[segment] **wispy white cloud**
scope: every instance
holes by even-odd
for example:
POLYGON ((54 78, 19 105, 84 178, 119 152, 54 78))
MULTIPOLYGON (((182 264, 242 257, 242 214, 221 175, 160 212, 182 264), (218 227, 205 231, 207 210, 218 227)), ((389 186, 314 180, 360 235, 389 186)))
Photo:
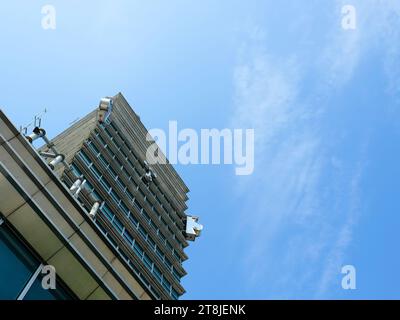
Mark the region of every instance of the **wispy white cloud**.
MULTIPOLYGON (((350 83, 360 64, 372 48, 380 43, 386 45, 384 62, 386 66, 388 86, 395 88, 400 78, 398 64, 399 41, 392 43, 399 35, 385 21, 394 14, 400 13, 400 5, 389 1, 355 1, 358 15, 358 25, 356 30, 346 32, 340 29, 340 9, 344 2, 339 0, 331 9, 337 13, 337 24, 327 28, 327 42, 315 52, 309 52, 312 58, 291 54, 277 56, 268 46, 264 32, 258 28, 250 34, 249 41, 241 47, 239 61, 234 73, 235 109, 232 121, 235 127, 254 127, 256 136, 256 169, 254 175, 245 179, 240 178, 237 191, 244 201, 244 212, 238 219, 238 235, 246 232, 250 248, 243 258, 250 292, 256 290, 270 291, 271 297, 293 297, 298 292, 303 297, 323 297, 340 274, 340 266, 345 262, 346 252, 353 236, 353 231, 360 218, 360 187, 365 166, 365 155, 368 144, 364 141, 355 141, 357 162, 347 162, 335 154, 340 151, 336 146, 342 137, 337 136, 337 141, 331 141, 331 136, 336 134, 335 125, 329 122, 329 99, 342 90, 350 83), (310 88, 306 88, 309 70, 313 70, 315 84, 310 88), (306 89, 312 93, 304 95, 306 89), (267 281, 269 289, 264 288, 267 281)), ((396 25, 400 26, 396 15, 396 25)))

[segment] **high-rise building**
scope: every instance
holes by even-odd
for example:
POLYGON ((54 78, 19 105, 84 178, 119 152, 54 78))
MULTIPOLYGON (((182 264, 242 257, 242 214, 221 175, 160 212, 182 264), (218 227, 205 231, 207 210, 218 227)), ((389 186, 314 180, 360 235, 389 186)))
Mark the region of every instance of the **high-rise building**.
POLYGON ((197 217, 185 215, 188 188, 168 161, 164 164, 149 161, 147 151, 154 142, 149 139, 147 130, 120 92, 115 96, 102 99, 98 108, 49 141, 44 130, 37 126, 31 135, 26 135, 17 130, 1 111, 0 144, 0 258, 10 260, 10 270, 0 270, 0 298, 23 298, 136 299, 178 299, 185 291, 181 284, 181 280, 186 274, 182 264, 188 258, 183 250, 188 246, 188 240, 194 240, 200 233, 202 226, 197 223, 197 217), (46 276, 45 268, 50 265, 54 267, 57 277, 57 290, 39 288, 46 276), (46 144, 36 150, 31 142, 42 137, 46 144))

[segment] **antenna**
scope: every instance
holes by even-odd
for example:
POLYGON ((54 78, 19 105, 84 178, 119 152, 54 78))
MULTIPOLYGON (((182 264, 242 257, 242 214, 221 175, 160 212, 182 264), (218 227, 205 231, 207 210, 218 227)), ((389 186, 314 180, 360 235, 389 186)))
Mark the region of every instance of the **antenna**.
POLYGON ((34 121, 24 126, 21 126, 20 129, 21 134, 23 132, 26 136, 29 126, 30 128, 33 124, 34 129, 36 127, 41 127, 42 123, 42 119, 43 117, 47 112, 48 111, 47 108, 44 108, 44 109, 41 113, 34 116, 34 121))

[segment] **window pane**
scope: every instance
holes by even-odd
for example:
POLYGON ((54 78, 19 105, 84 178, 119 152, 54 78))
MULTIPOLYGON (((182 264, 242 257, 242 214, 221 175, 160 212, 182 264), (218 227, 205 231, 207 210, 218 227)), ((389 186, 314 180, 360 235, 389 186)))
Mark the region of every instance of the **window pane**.
POLYGON ((156 245, 156 243, 149 237, 148 236, 147 242, 151 245, 152 249, 155 249, 156 245))
POLYGON ((168 280, 164 278, 162 284, 165 289, 169 292, 171 289, 171 285, 168 280))
POLYGON ((97 138, 102 146, 106 146, 106 143, 104 139, 99 135, 97 135, 97 138))
POLYGON ((129 217, 129 219, 136 228, 138 224, 138 220, 132 215, 132 212, 129 217))
POLYGON ((174 299, 178 300, 179 298, 179 296, 177 292, 175 291, 177 290, 172 289, 171 295, 174 299))
POLYGON ((114 216, 114 215, 107 205, 106 206, 105 204, 101 210, 110 221, 112 221, 114 216))
POLYGON ((119 187, 120 187, 122 191, 124 191, 126 187, 123 183, 119 177, 117 177, 116 181, 119 187))
POLYGON ((114 217, 113 224, 120 233, 122 234, 123 229, 123 225, 120 220, 116 217, 114 217))
POLYGON ((135 199, 134 202, 135 205, 138 210, 141 211, 143 209, 139 202, 135 199))
POLYGON ((112 188, 110 194, 114 201, 118 204, 119 204, 120 200, 121 200, 114 190, 112 188))
POLYGON ((156 266, 154 266, 153 272, 157 279, 161 282, 162 280, 162 274, 158 267, 156 266))
POLYGON ((96 156, 100 153, 96 146, 92 143, 94 142, 90 142, 89 144, 89 148, 93 151, 96 156))
POLYGON ((130 200, 131 201, 133 201, 133 197, 132 193, 128 190, 125 191, 127 192, 125 192, 128 197, 130 200))
POLYGON ((18 239, 7 230, 5 225, 0 226, 0 283, 0 299, 5 300, 12 300, 16 299, 23 288, 39 265, 39 263, 29 252, 18 239))
POLYGON ((150 270, 152 270, 152 262, 149 256, 145 253, 144 252, 143 260, 145 264, 149 269, 150 270))
POLYGON ((144 238, 146 239, 147 235, 147 233, 144 228, 140 225, 139 224, 139 229, 138 227, 139 232, 143 237, 144 238))
POLYGON ((111 187, 108 183, 103 177, 100 181, 104 188, 105 188, 106 192, 110 192, 109 191, 111 187))
POLYGON ((75 164, 72 164, 71 167, 72 172, 76 175, 75 176, 79 177, 83 174, 82 173, 75 164))
POLYGON ((139 257, 142 258, 144 250, 143 252, 143 250, 141 246, 136 242, 135 242, 134 246, 134 250, 139 257))
POLYGON ((84 162, 89 166, 93 163, 91 161, 88 157, 83 151, 79 151, 81 152, 79 153, 84 162))
POLYGON ((99 158, 102 163, 104 166, 104 167, 108 167, 108 163, 106 159, 105 159, 103 155, 100 155, 99 158))
POLYGON ((121 202, 120 205, 120 207, 126 216, 129 216, 129 210, 123 202, 121 202))
POLYGON ((109 167, 108 170, 114 179, 117 177, 117 173, 115 171, 112 167, 109 167))
POLYGON ((129 244, 131 247, 133 243, 133 238, 131 234, 127 231, 125 229, 124 234, 125 235, 123 235, 126 240, 129 244))
POLYGON ((97 179, 100 179, 101 178, 101 174, 97 169, 97 168, 93 166, 90 168, 93 173, 97 179))

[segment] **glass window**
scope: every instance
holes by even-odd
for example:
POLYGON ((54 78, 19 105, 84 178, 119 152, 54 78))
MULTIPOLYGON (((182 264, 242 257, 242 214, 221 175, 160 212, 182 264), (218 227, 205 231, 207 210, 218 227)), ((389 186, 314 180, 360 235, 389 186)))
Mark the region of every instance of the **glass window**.
POLYGON ((145 253, 144 252, 143 261, 148 268, 148 269, 152 270, 152 267, 153 263, 149 256, 145 253))
POLYGON ((108 137, 112 140, 113 139, 113 135, 112 134, 109 130, 108 128, 104 128, 104 130, 108 137))
POLYGON ((140 274, 140 272, 131 260, 129 263, 129 264, 134 271, 138 274, 140 274))
POLYGON ((121 161, 120 161, 118 157, 114 157, 116 158, 114 159, 117 164, 118 168, 120 169, 123 165, 121 161))
POLYGON ((76 177, 78 177, 82 176, 82 173, 75 164, 71 164, 71 169, 73 173, 74 173, 76 177))
POLYGON ((146 198, 146 196, 142 190, 140 188, 139 191, 143 198, 146 198))
POLYGON ((135 168, 135 167, 131 160, 129 159, 127 160, 130 165, 134 170, 135 168))
POLYGON ((177 300, 179 299, 179 295, 176 290, 172 288, 171 294, 172 298, 175 298, 173 299, 177 300))
POLYGON ((133 238, 131 234, 126 230, 125 230, 123 235, 126 240, 129 244, 131 247, 133 243, 133 238))
POLYGON ((172 269, 172 265, 170 261, 166 258, 165 260, 165 264, 171 272, 172 269))
POLYGON ((176 268, 173 268, 173 275, 178 282, 180 282, 181 277, 180 277, 179 273, 174 269, 176 268))
POLYGON ((103 138, 102 138, 100 134, 97 134, 97 138, 100 143, 104 148, 107 144, 103 138))
POLYGON ((134 198, 132 194, 129 190, 126 190, 125 192, 128 197, 129 198, 131 202, 135 199, 134 198))
POLYGON ((120 178, 117 177, 116 181, 118 185, 122 190, 123 191, 124 191, 126 187, 123 182, 122 182, 120 178))
POLYGON ((110 166, 109 166, 108 170, 111 175, 112 175, 114 179, 117 177, 117 174, 114 169, 110 166))
POLYGON ((101 210, 110 221, 112 221, 114 216, 114 215, 110 209, 105 203, 101 210))
POLYGON ((155 212, 158 217, 160 217, 160 213, 156 210, 157 209, 153 207, 153 211, 155 212))
POLYGON ((130 175, 128 171, 127 171, 125 167, 122 168, 123 172, 127 178, 128 179, 130 179, 130 175))
POLYGON ((85 162, 87 166, 89 166, 93 163, 92 162, 88 157, 83 151, 80 151, 79 154, 81 157, 81 159, 85 162))
POLYGON ((131 181, 132 188, 136 190, 138 187, 138 186, 134 180, 132 178, 131 181))
POLYGON ((162 282, 162 274, 158 267, 154 265, 153 269, 153 273, 160 283, 162 282))
POLYGON ((171 244, 167 241, 166 244, 168 248, 172 251, 173 251, 173 248, 171 244))
POLYGON ((94 199, 98 201, 102 201, 102 199, 98 193, 94 190, 93 190, 91 194, 94 199))
POLYGON ((98 220, 94 221, 96 222, 96 224, 103 233, 105 234, 108 232, 106 230, 98 220))
POLYGON ((156 232, 158 228, 156 224, 151 220, 150 223, 150 225, 156 232))
POLYGON ((135 199, 134 202, 134 204, 139 211, 141 212, 143 209, 139 202, 135 199))
POLYGON ((113 220, 113 225, 115 226, 119 233, 120 232, 122 234, 124 228, 122 222, 115 216, 113 220))
POLYGON ((175 250, 173 253, 173 254, 176 259, 181 263, 181 259, 179 255, 175 250))
POLYGON ((165 243, 166 239, 164 235, 160 232, 159 235, 160 239, 161 237, 162 243, 165 243))
POLYGON ((142 275, 141 278, 144 284, 148 287, 150 287, 150 284, 146 278, 142 275))
POLYGON ((110 124, 112 128, 113 128, 115 132, 118 132, 118 130, 116 126, 112 121, 110 124))
POLYGON ((98 180, 102 179, 101 178, 101 174, 97 169, 95 166, 91 166, 91 168, 90 168, 93 173, 98 180))
POLYGON ((90 192, 93 190, 93 185, 92 187, 91 183, 86 180, 86 181, 83 187, 84 189, 90 192))
POLYGON ((114 152, 111 150, 109 146, 107 146, 107 150, 109 153, 112 159, 113 157, 114 159, 115 155, 114 152))
POLYGON ((139 257, 142 258, 144 252, 141 246, 136 242, 134 244, 134 250, 139 257))
POLYGON ((89 147, 96 156, 101 152, 97 149, 97 148, 93 143, 93 142, 90 141, 88 145, 89 147))
POLYGON ((145 240, 147 237, 147 233, 144 228, 140 225, 139 225, 138 229, 140 234, 142 235, 145 240))
POLYGON ((100 181, 104 188, 105 188, 106 192, 110 192, 108 191, 112 188, 111 187, 108 183, 104 178, 100 178, 102 179, 100 181))
POLYGON ((111 188, 110 194, 114 201, 115 201, 118 205, 121 200, 114 190, 112 189, 111 188))
POLYGON ((163 262, 165 258, 165 257, 162 251, 157 247, 156 249, 156 253, 160 258, 163 262))
POLYGON ((150 238, 152 237, 148 237, 147 242, 151 245, 152 249, 155 249, 156 245, 156 243, 150 238))
POLYGON ((118 251, 123 258, 127 261, 129 261, 129 259, 127 255, 126 255, 124 251, 119 248, 118 251))
POLYGON ((127 156, 123 149, 121 147, 121 151, 120 149, 122 156, 123 154, 124 159, 128 158, 127 157, 127 156))
POLYGON ((109 235, 111 234, 107 234, 107 237, 111 243, 116 249, 118 246, 116 242, 112 236, 109 235))
POLYGON ((138 225, 138 220, 134 217, 132 213, 129 215, 129 219, 135 227, 136 229, 138 225))
POLYGON ((120 206, 120 207, 126 216, 129 216, 129 210, 125 204, 121 201, 120 206))
POLYGON ((99 155, 99 158, 102 163, 104 166, 105 167, 107 168, 109 164, 108 163, 104 156, 103 155, 99 155))
POLYGON ((5 225, 1 225, 0 230, 0 299, 5 300, 15 300, 25 285, 39 265, 39 261, 35 259, 18 239, 7 229, 5 225))
POLYGON ((144 217, 145 217, 146 220, 150 222, 151 220, 150 216, 148 215, 146 211, 142 210, 144 211, 142 212, 144 217))
POLYGON ((171 284, 169 282, 166 278, 163 278, 162 284, 165 289, 169 292, 170 292, 171 288, 171 284))

